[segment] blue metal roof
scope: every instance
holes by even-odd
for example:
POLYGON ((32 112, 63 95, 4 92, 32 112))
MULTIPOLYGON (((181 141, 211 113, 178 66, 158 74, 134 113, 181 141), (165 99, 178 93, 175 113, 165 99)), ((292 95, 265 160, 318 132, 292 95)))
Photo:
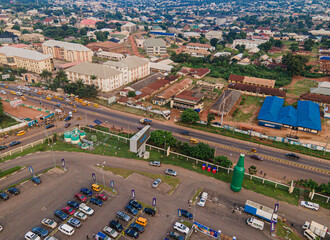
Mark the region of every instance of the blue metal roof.
POLYGON ((330 60, 330 56, 322 56, 321 55, 320 60, 330 60))
POLYGON ((283 124, 291 126, 296 126, 297 122, 297 110, 291 106, 286 106, 288 107, 282 107, 280 111, 280 113, 278 117, 278 121, 283 124))
POLYGON ((298 101, 298 105, 297 110, 298 114, 297 115, 297 126, 300 127, 321 131, 321 126, 320 109, 318 104, 311 101, 298 101))
POLYGON ((260 120, 264 120, 272 122, 278 122, 278 118, 279 114, 284 102, 284 99, 274 96, 267 96, 263 104, 259 113, 258 118, 260 120))

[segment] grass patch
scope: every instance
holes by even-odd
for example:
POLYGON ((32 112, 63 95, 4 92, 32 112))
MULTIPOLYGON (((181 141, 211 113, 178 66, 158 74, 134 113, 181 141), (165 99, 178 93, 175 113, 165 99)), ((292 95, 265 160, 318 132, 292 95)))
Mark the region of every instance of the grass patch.
POLYGON ((112 109, 114 109, 123 112, 125 112, 133 114, 144 117, 155 119, 162 121, 164 121, 164 118, 159 115, 154 113, 149 113, 147 116, 147 113, 145 111, 130 107, 129 107, 122 105, 118 104, 114 104, 109 107, 112 109))
POLYGON ((207 76, 202 79, 201 80, 212 84, 219 83, 226 85, 224 86, 228 85, 228 81, 223 78, 219 77, 221 78, 216 78, 208 76, 207 76))
POLYGON ((181 223, 185 225, 186 226, 191 229, 191 228, 193 225, 193 223, 183 220, 181 220, 181 223))
POLYGON ((1 119, 0 124, 0 128, 4 128, 2 129, 18 124, 18 122, 14 119, 9 116, 6 115, 1 119))
POLYGON ((304 80, 297 81, 292 87, 288 89, 288 93, 290 93, 299 97, 301 95, 305 93, 306 93, 310 92, 310 88, 317 87, 318 85, 319 84, 315 81, 307 79, 302 79, 304 80))
POLYGON ((276 235, 284 239, 299 240, 301 240, 301 237, 300 237, 285 223, 280 220, 279 219, 276 225, 276 235))
POLYGON ((244 113, 243 111, 239 110, 237 114, 232 119, 237 122, 250 122, 251 117, 253 117, 253 112, 244 113))
POLYGON ((20 166, 17 166, 13 167, 4 171, 0 171, 0 178, 2 178, 15 172, 19 171, 22 167, 20 166))
POLYGON ((110 167, 104 167, 103 169, 107 171, 109 171, 113 173, 114 174, 119 175, 125 178, 127 178, 132 174, 135 172, 135 171, 127 169, 118 168, 110 167))
POLYGON ((201 193, 203 190, 203 188, 199 188, 197 189, 196 190, 196 191, 192 199, 191 198, 192 204, 196 204, 195 203, 198 197, 201 193))
POLYGON ((115 195, 117 194, 117 191, 114 189, 108 187, 101 184, 99 184, 100 187, 106 191, 107 191, 115 195))

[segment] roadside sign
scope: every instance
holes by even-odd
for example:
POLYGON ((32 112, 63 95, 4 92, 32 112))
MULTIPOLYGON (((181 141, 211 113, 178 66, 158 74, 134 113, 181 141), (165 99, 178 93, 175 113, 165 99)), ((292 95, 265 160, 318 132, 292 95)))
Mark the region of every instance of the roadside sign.
POLYGON ((135 190, 133 188, 131 191, 132 198, 134 199, 135 197, 135 190))
POLYGON ((98 125, 102 124, 102 121, 101 121, 97 119, 92 122, 96 123, 98 125))
POLYGON ((8 79, 10 78, 10 74, 3 74, 1 77, 3 80, 8 79))
POLYGON ((95 173, 92 173, 92 178, 95 182, 96 181, 96 177, 95 173))
POLYGON ((274 232, 275 230, 275 223, 272 219, 270 228, 271 232, 274 232))
POLYGON ((114 180, 111 180, 110 182, 110 186, 113 190, 114 186, 114 180))
POLYGON ((156 198, 153 198, 152 205, 152 206, 156 206, 156 198))
POLYGON ((274 209, 274 213, 278 213, 279 205, 279 203, 276 203, 274 209))
POLYGON ((34 171, 32 166, 29 166, 29 170, 31 174, 34 174, 34 171))
POLYGON ((182 216, 181 209, 178 209, 178 216, 181 217, 182 216))
POLYGON ((65 168, 65 159, 62 159, 62 167, 65 168))

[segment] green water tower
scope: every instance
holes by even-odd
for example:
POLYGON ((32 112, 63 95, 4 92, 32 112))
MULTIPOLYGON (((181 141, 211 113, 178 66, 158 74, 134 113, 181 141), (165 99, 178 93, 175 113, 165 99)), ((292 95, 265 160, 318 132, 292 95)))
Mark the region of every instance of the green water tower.
POLYGON ((234 192, 238 192, 241 190, 242 186, 242 181, 243 183, 245 169, 244 164, 244 160, 245 154, 241 153, 237 164, 234 168, 234 170, 231 185, 230 184, 231 190, 233 190, 234 192))

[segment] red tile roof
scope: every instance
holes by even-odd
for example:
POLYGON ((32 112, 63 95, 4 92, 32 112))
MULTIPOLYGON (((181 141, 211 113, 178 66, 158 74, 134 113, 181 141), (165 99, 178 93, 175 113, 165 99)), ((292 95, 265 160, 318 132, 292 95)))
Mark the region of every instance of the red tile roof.
POLYGON ((92 19, 84 19, 82 20, 81 20, 80 24, 83 25, 95 25, 97 21, 92 19))
POLYGON ((207 44, 195 43, 190 43, 186 45, 189 46, 200 47, 211 48, 211 45, 207 44))
POLYGON ((152 95, 152 94, 165 86, 171 82, 169 81, 164 79, 160 79, 146 86, 141 89, 140 88, 141 94, 136 97, 139 99, 141 99, 140 98, 152 95))
POLYGON ((303 100, 308 100, 319 103, 323 103, 330 104, 330 96, 326 95, 317 94, 309 93, 305 93, 307 94, 303 94, 299 97, 303 100))
POLYGON ((231 81, 239 82, 243 82, 244 78, 244 76, 231 74, 232 75, 230 75, 228 80, 231 81))
POLYGON ((157 97, 165 99, 168 99, 182 91, 184 89, 192 84, 192 80, 188 78, 187 78, 183 80, 177 83, 176 83, 167 89, 165 90, 161 93, 157 95, 157 97))
POLYGON ((178 98, 186 100, 198 102, 201 98, 196 97, 192 96, 196 93, 195 92, 187 90, 186 90, 181 93, 175 96, 175 98, 178 98))

